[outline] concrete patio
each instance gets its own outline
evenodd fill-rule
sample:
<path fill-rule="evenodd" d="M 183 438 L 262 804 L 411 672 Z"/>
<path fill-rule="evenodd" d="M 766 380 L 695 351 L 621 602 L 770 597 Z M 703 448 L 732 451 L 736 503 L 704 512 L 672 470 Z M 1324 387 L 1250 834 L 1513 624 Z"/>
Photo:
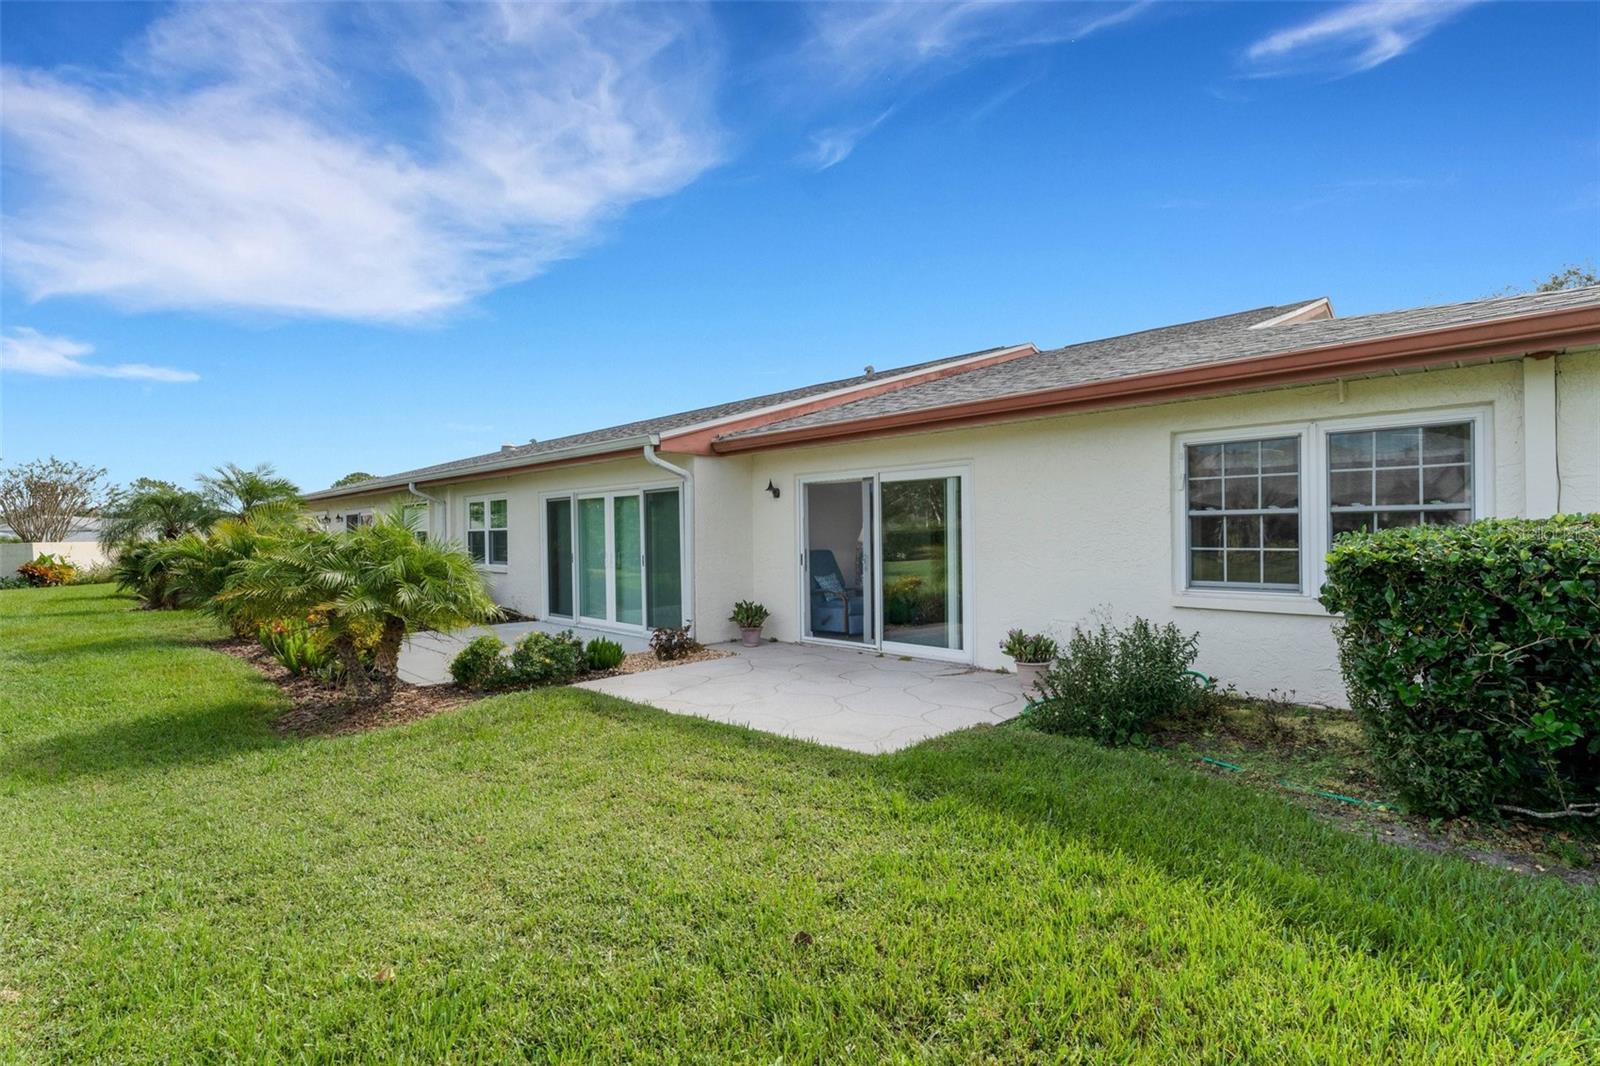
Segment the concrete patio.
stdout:
<path fill-rule="evenodd" d="M 786 736 L 867 753 L 890 752 L 948 732 L 980 724 L 996 724 L 1018 715 L 1025 704 L 1016 675 L 982 671 L 956 664 L 880 656 L 875 652 L 806 644 L 767 643 L 754 648 L 718 644 L 734 654 L 727 658 L 580 683 L 580 687 L 647 704 L 674 713 L 694 715 Z"/>
<path fill-rule="evenodd" d="M 891 752 L 932 737 L 978 724 L 996 724 L 1018 715 L 1025 704 L 1016 675 L 983 671 L 956 664 L 878 655 L 876 651 L 790 643 L 765 643 L 753 649 L 730 643 L 715 646 L 732 653 L 729 657 L 583 682 L 579 686 L 681 714 L 687 714 L 866 753 Z M 509 645 L 529 631 L 557 632 L 569 627 L 585 641 L 601 635 L 620 642 L 628 654 L 648 649 L 646 639 L 533 621 L 472 628 L 449 634 L 420 632 L 409 640 L 400 657 L 399 677 L 418 686 L 450 683 L 449 663 L 474 637 L 492 633 Z"/>

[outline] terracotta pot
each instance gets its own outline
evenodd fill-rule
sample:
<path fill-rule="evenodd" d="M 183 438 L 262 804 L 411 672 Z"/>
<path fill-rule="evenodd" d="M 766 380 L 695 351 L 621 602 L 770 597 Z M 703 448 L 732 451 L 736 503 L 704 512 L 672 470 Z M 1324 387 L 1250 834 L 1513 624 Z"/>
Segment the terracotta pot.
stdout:
<path fill-rule="evenodd" d="M 1014 660 L 1015 669 L 1024 694 L 1033 695 L 1038 682 L 1051 665 L 1049 662 L 1033 663 L 1026 663 L 1018 660 Z"/>
<path fill-rule="evenodd" d="M 743 646 L 748 647 L 757 647 L 760 643 L 761 628 L 757 627 L 751 628 L 741 627 L 741 638 Z"/>

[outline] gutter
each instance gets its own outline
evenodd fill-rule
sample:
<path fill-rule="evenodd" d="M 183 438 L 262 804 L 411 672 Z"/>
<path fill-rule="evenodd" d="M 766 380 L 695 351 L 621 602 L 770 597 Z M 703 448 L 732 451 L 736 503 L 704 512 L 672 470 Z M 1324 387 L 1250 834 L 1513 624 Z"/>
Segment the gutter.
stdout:
<path fill-rule="evenodd" d="M 717 439 L 711 445 L 717 455 L 797 444 L 922 431 L 1054 414 L 1073 410 L 1160 403 L 1214 394 L 1329 381 L 1350 376 L 1396 371 L 1461 360 L 1477 361 L 1522 354 L 1537 348 L 1571 348 L 1600 344 L 1600 304 L 1501 319 L 1159 371 L 940 406 Z"/>
<path fill-rule="evenodd" d="M 683 550 L 688 580 L 683 582 L 682 595 L 683 623 L 690 633 L 694 633 L 694 610 L 697 573 L 695 565 L 695 537 L 694 480 L 690 471 L 663 460 L 655 453 L 660 441 L 659 436 L 652 435 L 651 439 L 642 446 L 642 455 L 645 461 L 674 475 L 682 481 L 683 517 L 682 522 Z"/>
<path fill-rule="evenodd" d="M 442 515 L 444 520 L 444 526 L 442 538 L 446 541 L 450 540 L 450 513 L 446 501 L 423 492 L 418 489 L 414 480 L 406 485 L 407 492 L 428 502 L 429 506 L 430 525 L 433 514 L 437 513 Z M 437 512 L 434 509 L 437 504 Z"/>

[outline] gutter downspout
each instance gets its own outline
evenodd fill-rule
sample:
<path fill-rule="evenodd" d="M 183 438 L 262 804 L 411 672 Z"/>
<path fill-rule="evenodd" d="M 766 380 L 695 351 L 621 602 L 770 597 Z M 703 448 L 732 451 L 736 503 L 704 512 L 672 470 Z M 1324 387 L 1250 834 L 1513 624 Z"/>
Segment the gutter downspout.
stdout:
<path fill-rule="evenodd" d="M 450 518 L 449 509 L 446 501 L 423 492 L 418 489 L 415 481 L 410 481 L 406 487 L 409 493 L 428 502 L 429 506 L 430 526 L 432 522 L 432 517 L 435 512 L 434 505 L 438 506 L 438 511 L 443 517 L 443 523 L 444 527 L 441 539 L 449 542 L 450 538 L 449 522 Z"/>
<path fill-rule="evenodd" d="M 695 565 L 695 531 L 694 482 L 692 474 L 687 470 L 665 461 L 658 456 L 655 449 L 660 441 L 659 435 L 652 435 L 650 442 L 643 446 L 642 453 L 645 461 L 674 475 L 683 482 L 683 550 L 688 579 L 684 584 L 683 592 L 684 624 L 692 634 L 694 630 L 694 609 L 697 572 Z"/>

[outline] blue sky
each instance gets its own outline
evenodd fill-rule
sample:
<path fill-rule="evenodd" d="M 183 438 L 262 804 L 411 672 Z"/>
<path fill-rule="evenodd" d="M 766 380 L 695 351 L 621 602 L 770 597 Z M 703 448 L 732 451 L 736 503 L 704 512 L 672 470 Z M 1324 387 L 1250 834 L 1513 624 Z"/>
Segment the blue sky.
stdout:
<path fill-rule="evenodd" d="M 7 3 L 0 7 L 3 145 L 0 442 L 7 462 L 54 454 L 108 467 L 117 481 L 151 475 L 184 481 L 215 463 L 269 461 L 310 489 L 355 468 L 379 473 L 879 367 L 1028 339 L 1045 346 L 1325 294 L 1343 314 L 1484 296 L 1600 255 L 1600 4 L 1008 4 L 657 6 L 133 6 Z"/>

